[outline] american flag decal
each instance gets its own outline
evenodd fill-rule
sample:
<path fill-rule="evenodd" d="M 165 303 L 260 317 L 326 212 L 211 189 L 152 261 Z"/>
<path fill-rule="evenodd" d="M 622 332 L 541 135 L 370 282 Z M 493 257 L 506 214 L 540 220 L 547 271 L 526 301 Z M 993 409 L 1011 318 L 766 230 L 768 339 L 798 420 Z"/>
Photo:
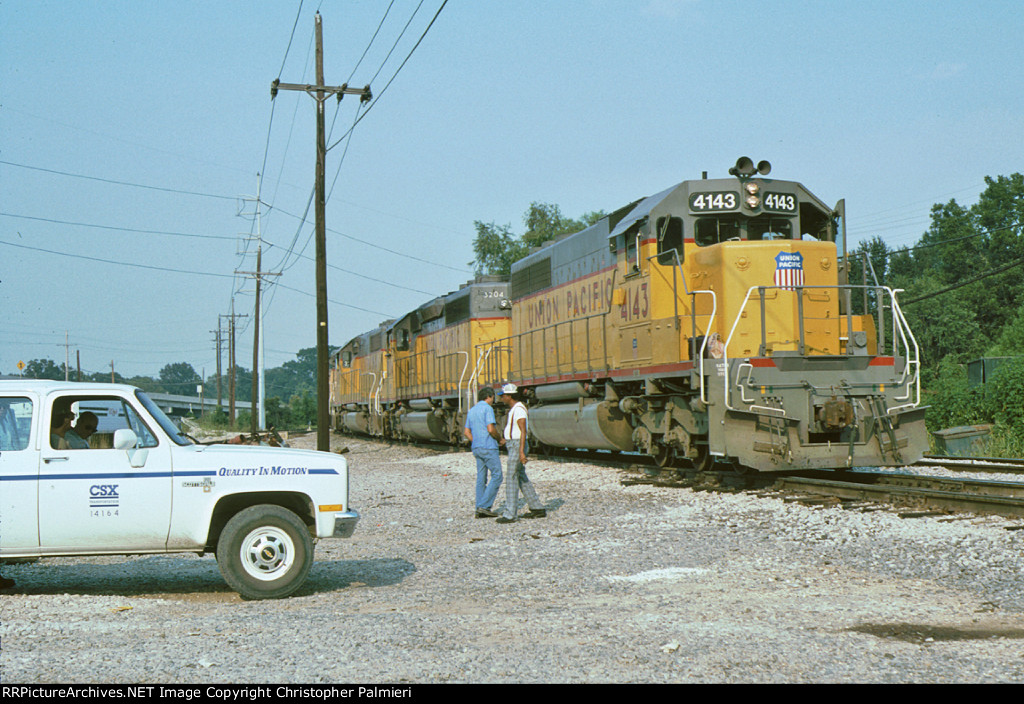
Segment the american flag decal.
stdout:
<path fill-rule="evenodd" d="M 803 254 L 798 252 L 781 252 L 775 257 L 776 267 L 774 278 L 775 285 L 791 291 L 796 287 L 804 286 Z"/>

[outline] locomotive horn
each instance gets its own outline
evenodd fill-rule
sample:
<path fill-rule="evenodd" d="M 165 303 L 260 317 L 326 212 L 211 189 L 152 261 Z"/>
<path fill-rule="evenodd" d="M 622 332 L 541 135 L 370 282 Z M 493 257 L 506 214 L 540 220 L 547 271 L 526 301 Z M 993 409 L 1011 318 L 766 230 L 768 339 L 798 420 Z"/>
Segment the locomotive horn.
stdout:
<path fill-rule="evenodd" d="M 771 170 L 771 164 L 766 160 L 761 160 L 757 165 L 757 170 L 760 174 L 765 176 L 769 174 Z"/>
<path fill-rule="evenodd" d="M 754 174 L 754 164 L 750 158 L 745 156 L 738 159 L 735 166 L 729 169 L 729 174 L 742 177 L 748 177 Z"/>

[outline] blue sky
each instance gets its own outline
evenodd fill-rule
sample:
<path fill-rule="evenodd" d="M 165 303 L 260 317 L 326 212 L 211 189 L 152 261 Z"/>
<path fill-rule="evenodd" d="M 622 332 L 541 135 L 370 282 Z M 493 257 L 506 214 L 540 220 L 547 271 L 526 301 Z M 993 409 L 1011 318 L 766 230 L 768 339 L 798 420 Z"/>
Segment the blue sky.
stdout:
<path fill-rule="evenodd" d="M 327 159 L 330 344 L 336 345 L 470 279 L 475 219 L 522 228 L 522 215 L 532 201 L 556 203 L 567 216 L 615 208 L 705 171 L 720 178 L 741 154 L 773 162 L 773 176 L 800 181 L 829 204 L 845 197 L 852 242 L 877 234 L 893 247 L 910 245 L 923 234 L 935 202 L 973 203 L 990 177 L 1021 171 L 1024 158 L 1024 84 L 1019 39 L 1024 23 L 1020 2 L 651 0 L 449 1 L 402 70 L 398 70 L 444 0 L 248 1 L 188 2 L 0 0 L 0 373 L 13 373 L 19 360 L 65 358 L 65 338 L 85 370 L 157 376 L 162 365 L 183 360 L 209 375 L 216 369 L 214 335 L 220 315 L 241 313 L 237 362 L 252 367 L 253 283 L 238 272 L 255 270 L 253 197 L 262 172 L 264 270 L 282 272 L 265 300 L 266 365 L 276 367 L 316 342 L 312 221 L 299 225 L 313 186 L 315 112 L 311 97 L 288 91 L 270 101 L 270 81 L 314 82 L 311 48 L 315 10 L 323 16 L 326 83 L 370 84 L 378 100 L 343 141 L 360 108 L 352 96 L 326 106 L 333 147 Z"/>

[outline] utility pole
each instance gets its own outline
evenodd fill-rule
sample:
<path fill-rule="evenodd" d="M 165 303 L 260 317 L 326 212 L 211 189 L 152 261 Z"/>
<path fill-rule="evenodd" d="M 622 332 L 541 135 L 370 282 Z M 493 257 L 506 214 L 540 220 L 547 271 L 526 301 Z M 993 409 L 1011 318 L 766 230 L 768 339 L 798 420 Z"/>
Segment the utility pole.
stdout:
<path fill-rule="evenodd" d="M 233 428 L 235 419 L 235 318 L 248 316 L 234 313 L 234 300 L 232 297 L 231 314 L 219 316 L 229 318 L 229 371 L 228 378 L 229 410 L 228 415 L 229 427 Z"/>
<path fill-rule="evenodd" d="M 255 200 L 255 216 L 257 248 L 257 264 L 255 272 L 236 271 L 235 273 L 254 276 L 256 280 L 255 301 L 255 323 L 253 357 L 252 400 L 253 398 L 251 432 L 254 436 L 259 430 L 266 428 L 264 367 L 264 354 L 261 297 L 262 276 L 280 276 L 281 272 L 262 272 L 261 267 L 261 249 L 262 245 L 261 222 L 261 177 L 257 173 L 257 193 L 255 198 L 245 198 L 246 201 Z"/>
<path fill-rule="evenodd" d="M 236 271 L 236 273 L 254 276 L 256 281 L 255 302 L 255 323 L 253 356 L 251 432 L 254 436 L 261 429 L 265 429 L 265 414 L 263 394 L 264 388 L 262 370 L 263 365 L 261 323 L 262 316 L 261 301 L 261 282 L 263 276 L 280 276 L 281 272 L 265 272 L 261 270 L 261 243 L 257 250 L 257 263 L 256 272 Z"/>
<path fill-rule="evenodd" d="M 271 98 L 275 98 L 279 89 L 303 91 L 315 98 L 317 104 L 316 127 L 317 154 L 315 195 L 316 239 L 317 356 L 317 450 L 329 452 L 329 361 L 326 268 L 325 178 L 326 143 L 325 136 L 324 103 L 328 96 L 336 96 L 339 102 L 345 94 L 360 95 L 361 102 L 368 102 L 372 97 L 369 85 L 361 89 L 349 88 L 347 84 L 340 86 L 324 86 L 322 26 L 321 16 L 318 12 L 315 17 L 316 57 L 316 85 L 285 84 L 276 79 L 271 84 Z"/>
<path fill-rule="evenodd" d="M 209 332 L 215 333 L 217 368 L 216 372 L 217 384 L 217 410 L 219 411 L 222 405 L 222 388 L 221 383 L 222 367 L 221 363 L 222 351 L 221 325 L 220 316 L 218 316 L 218 329 Z"/>

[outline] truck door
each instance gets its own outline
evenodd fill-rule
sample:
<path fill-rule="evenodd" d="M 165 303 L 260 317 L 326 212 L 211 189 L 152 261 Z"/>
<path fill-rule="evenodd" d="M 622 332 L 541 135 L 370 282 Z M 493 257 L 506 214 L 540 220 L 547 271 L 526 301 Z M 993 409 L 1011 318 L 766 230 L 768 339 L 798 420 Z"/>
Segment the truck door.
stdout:
<path fill-rule="evenodd" d="M 41 413 L 38 398 L 15 394 L 9 395 L 0 396 L 0 547 L 5 555 L 39 555 L 37 480 L 39 471 L 38 438 L 33 436 L 33 429 L 37 427 Z"/>
<path fill-rule="evenodd" d="M 161 434 L 145 412 L 133 404 L 133 399 L 119 396 L 84 396 L 63 394 L 48 397 L 44 420 L 51 425 L 54 418 L 71 410 L 78 424 L 86 413 L 95 416 L 96 430 L 88 439 L 88 449 L 67 448 L 55 435 L 42 438 L 39 483 L 39 538 L 41 554 L 89 549 L 104 552 L 127 550 L 161 551 L 165 550 L 170 522 L 172 485 L 170 441 Z M 120 429 L 131 429 L 138 437 L 138 450 L 113 449 L 114 432 Z"/>

